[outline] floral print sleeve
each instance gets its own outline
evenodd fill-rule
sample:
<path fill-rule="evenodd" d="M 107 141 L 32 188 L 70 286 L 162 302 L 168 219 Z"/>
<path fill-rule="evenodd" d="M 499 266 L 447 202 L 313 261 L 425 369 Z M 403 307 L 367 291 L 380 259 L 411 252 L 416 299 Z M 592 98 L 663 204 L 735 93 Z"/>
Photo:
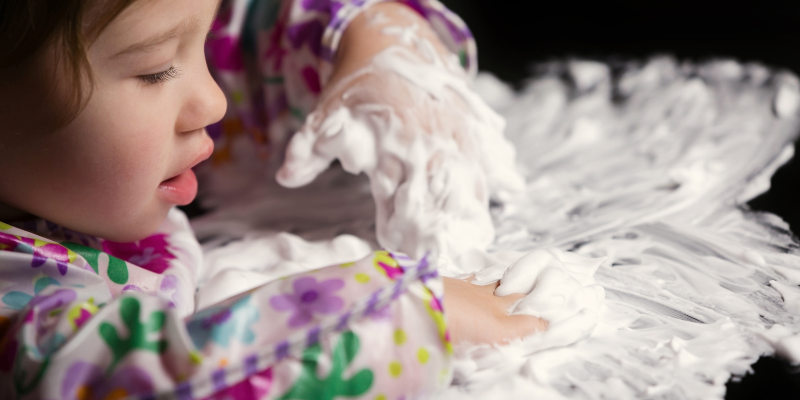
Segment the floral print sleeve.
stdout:
<path fill-rule="evenodd" d="M 252 137 L 263 158 L 279 157 L 288 139 L 302 124 L 305 118 L 313 109 L 323 86 L 332 72 L 332 64 L 342 36 L 349 23 L 367 7 L 386 0 L 230 0 L 225 2 L 215 23 L 207 47 L 207 54 L 212 71 L 228 97 L 228 114 L 221 122 L 209 127 L 209 132 L 217 142 L 217 149 L 213 159 L 218 164 L 224 163 L 232 158 L 232 142 L 237 136 L 245 134 Z M 398 0 L 426 18 L 448 48 L 459 57 L 464 68 L 473 75 L 477 70 L 476 44 L 469 30 L 461 19 L 436 0 Z"/>
<path fill-rule="evenodd" d="M 429 393 L 449 383 L 452 350 L 442 308 L 442 286 L 436 272 L 424 259 L 419 262 L 380 250 L 360 261 L 332 266 L 277 280 L 196 312 L 182 310 L 193 290 L 181 290 L 184 281 L 191 285 L 191 272 L 175 279 L 175 269 L 192 269 L 183 262 L 199 261 L 199 245 L 182 237 L 192 231 L 178 228 L 185 220 L 176 210 L 158 235 L 135 243 L 111 243 L 50 226 L 47 237 L 69 236 L 71 241 L 58 242 L 0 223 L 0 271 L 4 276 L 0 290 L 3 304 L 0 320 L 0 398 L 41 399 L 119 399 L 123 398 L 234 399 L 332 399 L 336 398 L 393 399 Z M 120 284 L 122 272 L 113 269 L 125 269 L 128 279 Z M 164 288 L 166 280 L 180 282 Z"/>

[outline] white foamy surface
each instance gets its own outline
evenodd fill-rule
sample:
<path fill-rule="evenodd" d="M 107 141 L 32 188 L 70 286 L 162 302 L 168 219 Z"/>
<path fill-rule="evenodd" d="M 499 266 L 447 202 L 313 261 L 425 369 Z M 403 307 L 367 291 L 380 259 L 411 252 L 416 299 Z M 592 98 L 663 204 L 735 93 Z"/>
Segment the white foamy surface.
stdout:
<path fill-rule="evenodd" d="M 500 289 L 533 293 L 515 306 L 517 311 L 545 315 L 548 310 L 536 288 L 549 273 L 583 292 L 583 297 L 550 304 L 551 329 L 508 346 L 459 349 L 454 384 L 437 398 L 708 399 L 722 397 L 730 374 L 744 374 L 759 355 L 775 352 L 800 362 L 800 254 L 784 222 L 770 214 L 747 212 L 742 204 L 767 189 L 773 171 L 792 156 L 791 144 L 800 127 L 798 81 L 793 75 L 724 60 L 695 66 L 660 57 L 644 64 L 624 65 L 613 71 L 605 64 L 581 61 L 542 65 L 540 74 L 518 94 L 486 74 L 474 83 L 481 96 L 507 120 L 506 137 L 515 144 L 528 191 L 491 208 L 496 235 L 487 253 L 475 248 L 440 266 L 445 274 L 477 273 L 480 283 L 503 278 Z M 225 290 L 236 292 L 283 275 L 360 257 L 378 246 L 374 230 L 375 209 L 366 176 L 351 176 L 335 167 L 306 187 L 286 190 L 273 182 L 275 168 L 258 162 L 246 140 L 236 146 L 237 163 L 204 178 L 205 200 L 217 210 L 192 222 L 208 256 L 201 280 L 200 304 L 212 303 Z M 538 250 L 507 271 L 506 267 L 532 250 Z"/>

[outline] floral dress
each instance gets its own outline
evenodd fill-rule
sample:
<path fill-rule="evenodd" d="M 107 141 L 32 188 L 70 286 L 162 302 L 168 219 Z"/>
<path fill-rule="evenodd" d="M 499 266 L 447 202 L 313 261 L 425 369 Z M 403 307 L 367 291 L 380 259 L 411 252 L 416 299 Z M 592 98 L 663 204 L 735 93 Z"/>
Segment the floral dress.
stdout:
<path fill-rule="evenodd" d="M 120 399 L 124 398 L 231 399 L 400 399 L 431 392 L 450 384 L 452 350 L 443 312 L 441 279 L 425 259 L 417 261 L 382 250 L 356 262 L 334 265 L 276 280 L 196 311 L 195 294 L 203 253 L 184 214 L 175 208 L 155 235 L 133 243 L 119 243 L 84 235 L 39 219 L 14 225 L 0 223 L 0 399 Z M 235 136 L 247 132 L 266 157 L 276 152 L 311 109 L 328 74 L 342 32 L 359 11 L 378 1 L 298 0 L 234 0 L 223 5 L 208 46 L 209 61 L 232 106 L 221 124 L 210 128 L 220 145 L 214 159 L 223 163 L 230 154 L 224 145 Z M 462 21 L 434 0 L 406 0 L 406 4 L 426 17 L 470 72 L 475 70 L 474 43 Z"/>
<path fill-rule="evenodd" d="M 274 281 L 198 311 L 194 311 L 194 272 L 202 255 L 183 213 L 174 209 L 157 234 L 135 243 L 117 243 L 78 234 L 40 220 L 29 223 L 28 230 L 0 223 L 0 398 L 65 399 L 177 398 L 182 399 L 333 399 L 341 396 L 351 398 L 390 399 L 430 392 L 449 383 L 451 348 L 442 308 L 442 288 L 437 273 L 424 259 L 419 262 L 381 250 L 359 261 L 335 265 Z M 61 242 L 29 233 L 33 229 Z"/>

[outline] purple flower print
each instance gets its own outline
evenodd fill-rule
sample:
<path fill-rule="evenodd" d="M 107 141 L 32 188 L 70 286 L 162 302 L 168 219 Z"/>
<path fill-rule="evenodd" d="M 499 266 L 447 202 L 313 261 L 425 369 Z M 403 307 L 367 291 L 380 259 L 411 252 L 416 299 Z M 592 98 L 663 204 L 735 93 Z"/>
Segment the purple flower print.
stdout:
<path fill-rule="evenodd" d="M 26 322 L 34 323 L 33 318 L 35 310 L 38 317 L 35 323 L 38 334 L 44 334 L 47 330 L 47 322 L 48 318 L 61 312 L 63 308 L 77 299 L 77 294 L 73 289 L 60 288 L 50 293 L 44 295 L 40 294 L 32 298 L 27 305 L 33 309 L 26 316 Z"/>
<path fill-rule="evenodd" d="M 160 274 L 169 267 L 170 261 L 176 257 L 168 250 L 169 245 L 164 234 L 156 234 L 139 241 L 127 243 L 122 243 L 110 241 L 103 241 L 102 246 L 104 251 L 109 254 L 155 273 Z"/>
<path fill-rule="evenodd" d="M 34 296 L 38 295 L 41 291 L 50 286 L 61 286 L 59 282 L 55 279 L 47 276 L 43 276 L 36 279 L 33 286 L 33 295 L 26 292 L 14 291 L 10 291 L 4 294 L 0 300 L 6 307 L 15 310 L 20 310 L 26 306 Z"/>
<path fill-rule="evenodd" d="M 150 394 L 154 389 L 151 377 L 142 369 L 131 366 L 118 369 L 109 377 L 105 376 L 101 368 L 93 364 L 82 361 L 77 361 L 69 367 L 64 376 L 61 387 L 61 398 L 67 400 L 92 400 L 96 399 L 121 398 L 136 394 Z"/>
<path fill-rule="evenodd" d="M 43 265 L 49 259 L 55 260 L 59 272 L 62 276 L 66 274 L 69 265 L 77 256 L 74 252 L 59 244 L 51 243 L 36 239 L 0 233 L 0 250 L 12 251 L 22 253 L 31 254 L 33 257 L 31 264 L 31 268 L 37 268 Z"/>
<path fill-rule="evenodd" d="M 299 49 L 304 43 L 308 44 L 309 48 L 313 54 L 319 57 L 321 53 L 321 40 L 325 27 L 319 20 L 311 20 L 310 21 L 290 26 L 287 31 L 288 38 L 294 49 Z"/>
<path fill-rule="evenodd" d="M 178 293 L 178 279 L 173 275 L 165 275 L 161 283 L 159 288 L 160 292 L 162 292 L 164 296 L 170 300 L 170 306 L 174 307 L 177 301 L 176 297 Z"/>
<path fill-rule="evenodd" d="M 347 21 L 346 16 L 344 15 L 340 15 L 339 12 L 342 9 L 343 5 L 341 2 L 335 2 L 331 4 L 330 13 L 331 19 L 329 22 L 329 27 L 337 30 L 341 30 L 343 23 Z M 359 7 L 363 4 L 358 4 L 357 5 L 358 1 L 353 1 L 352 5 Z"/>
<path fill-rule="evenodd" d="M 45 314 L 59 309 L 75 300 L 77 296 L 76 292 L 71 289 L 58 289 L 49 294 L 43 295 L 38 295 L 32 298 L 28 304 L 32 307 L 37 307 L 40 313 Z"/>
<path fill-rule="evenodd" d="M 390 319 L 392 315 L 392 311 L 390 306 L 388 305 L 387 305 L 382 308 L 375 311 L 371 314 L 369 316 L 370 319 L 376 321 Z"/>
<path fill-rule="evenodd" d="M 270 297 L 270 304 L 278 311 L 288 311 L 292 312 L 287 325 L 291 328 L 303 326 L 311 321 L 314 313 L 330 314 L 340 310 L 344 303 L 342 299 L 333 294 L 345 285 L 342 279 L 329 279 L 318 283 L 315 278 L 306 276 L 298 279 L 293 282 L 294 293 Z"/>

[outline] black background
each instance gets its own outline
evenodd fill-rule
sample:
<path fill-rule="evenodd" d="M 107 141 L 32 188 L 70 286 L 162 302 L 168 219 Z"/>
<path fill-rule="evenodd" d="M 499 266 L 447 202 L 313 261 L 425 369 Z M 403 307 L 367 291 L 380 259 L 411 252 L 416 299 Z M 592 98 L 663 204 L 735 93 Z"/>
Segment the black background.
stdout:
<path fill-rule="evenodd" d="M 643 58 L 656 54 L 672 54 L 681 59 L 701 60 L 718 57 L 733 58 L 742 61 L 759 61 L 775 68 L 787 68 L 800 76 L 800 0 L 792 2 L 756 1 L 743 2 L 664 0 L 615 1 L 566 1 L 552 2 L 532 1 L 441 0 L 465 20 L 476 38 L 479 56 L 479 67 L 518 87 L 530 73 L 529 67 L 532 62 L 562 57 L 581 57 L 601 60 Z M 746 376 L 740 383 L 729 382 L 726 399 L 800 399 L 800 375 L 792 373 L 788 365 L 773 358 L 762 358 L 754 367 L 755 374 Z M 752 209 L 774 212 L 789 223 L 794 232 L 800 232 L 800 162 L 795 158 L 775 174 L 770 191 L 748 203 Z"/>

